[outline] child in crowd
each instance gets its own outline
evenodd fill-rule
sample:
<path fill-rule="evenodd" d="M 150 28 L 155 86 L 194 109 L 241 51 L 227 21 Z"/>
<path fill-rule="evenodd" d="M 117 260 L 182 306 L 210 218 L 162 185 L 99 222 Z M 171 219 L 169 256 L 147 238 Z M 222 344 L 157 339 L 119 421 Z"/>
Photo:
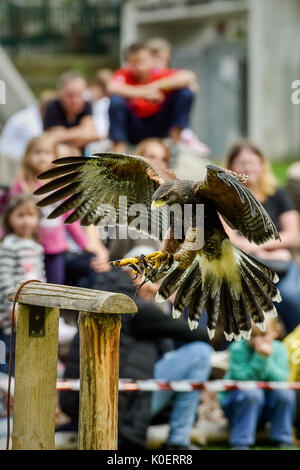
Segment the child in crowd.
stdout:
<path fill-rule="evenodd" d="M 146 44 L 151 54 L 153 63 L 153 67 L 157 69 L 163 69 L 171 67 L 172 55 L 172 47 L 170 42 L 164 38 L 159 37 L 155 37 L 148 40 Z M 193 150 L 202 155 L 210 155 L 210 149 L 205 144 L 201 142 L 193 131 L 189 127 L 182 130 L 180 138 L 180 143 L 184 146 L 191 150 Z M 198 86 L 196 81 L 189 86 L 193 92 L 198 92 Z"/>
<path fill-rule="evenodd" d="M 142 141 L 137 145 L 135 154 L 142 156 L 148 160 L 157 168 L 164 169 L 168 169 L 170 162 L 171 155 L 169 150 L 167 146 L 162 139 L 156 138 L 149 138 Z"/>
<path fill-rule="evenodd" d="M 64 225 L 65 215 L 51 220 L 47 219 L 48 214 L 60 203 L 56 203 L 41 209 L 41 217 L 38 231 L 45 254 L 45 264 L 47 281 L 50 283 L 64 284 L 65 267 L 64 262 L 64 252 L 69 249 L 66 237 L 67 230 L 82 250 L 88 249 L 88 240 L 83 229 L 78 222 L 70 225 Z M 57 146 L 52 136 L 46 133 L 44 133 L 29 142 L 22 163 L 18 178 L 14 182 L 11 189 L 11 195 L 22 193 L 32 193 L 46 181 L 37 181 L 36 176 L 51 167 L 52 161 L 58 158 L 57 151 Z"/>
<path fill-rule="evenodd" d="M 292 427 L 295 402 L 295 395 L 293 390 L 277 390 L 265 391 L 261 389 L 241 390 L 220 393 L 220 402 L 226 417 L 229 421 L 230 429 L 230 445 L 237 449 L 247 449 L 255 443 L 255 433 L 258 425 L 271 421 L 270 439 L 279 447 L 289 447 L 292 442 Z M 277 319 L 268 317 L 266 321 L 266 329 L 264 333 L 253 325 L 251 338 L 248 343 L 245 339 L 230 345 L 230 367 L 224 379 L 241 380 L 274 381 L 287 381 L 289 373 L 288 358 L 284 344 L 276 339 L 279 335 L 280 329 Z"/>
<path fill-rule="evenodd" d="M 36 207 L 34 198 L 30 195 L 26 194 L 21 194 L 11 198 L 7 205 L 4 217 L 4 228 L 6 234 L 0 246 L 0 338 L 4 343 L 6 347 L 6 363 L 0 365 L 0 372 L 8 373 L 10 330 L 12 310 L 12 303 L 8 301 L 7 296 L 9 290 L 20 280 L 24 281 L 32 279 L 45 281 L 44 261 L 43 248 L 38 242 L 38 229 L 40 217 L 39 209 Z"/>

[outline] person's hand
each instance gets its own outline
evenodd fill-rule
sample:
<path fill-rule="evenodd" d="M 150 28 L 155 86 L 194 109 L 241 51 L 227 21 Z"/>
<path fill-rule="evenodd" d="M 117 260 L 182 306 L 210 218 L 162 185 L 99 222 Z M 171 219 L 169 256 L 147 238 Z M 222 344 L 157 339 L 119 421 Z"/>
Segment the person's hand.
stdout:
<path fill-rule="evenodd" d="M 156 288 L 155 284 L 150 284 L 146 283 L 139 289 L 138 293 L 140 297 L 149 302 L 154 300 L 155 295 L 157 291 L 157 286 Z"/>
<path fill-rule="evenodd" d="M 62 126 L 56 126 L 51 128 L 50 127 L 49 131 L 54 138 L 57 142 L 60 142 L 64 140 L 66 133 L 66 128 L 65 128 Z"/>
<path fill-rule="evenodd" d="M 96 256 L 91 259 L 90 264 L 91 268 L 97 273 L 106 272 L 111 270 L 112 268 L 112 266 L 108 263 L 110 262 L 105 261 L 102 259 Z"/>
<path fill-rule="evenodd" d="M 267 259 L 279 261 L 284 261 L 288 262 L 291 261 L 292 257 L 291 252 L 285 248 L 273 250 L 274 251 L 265 250 L 263 246 L 256 251 L 255 255 L 260 258 L 264 259 L 268 260 Z"/>
<path fill-rule="evenodd" d="M 92 258 L 90 262 L 90 265 L 93 270 L 98 273 L 103 272 L 105 272 L 111 270 L 111 266 L 109 263 L 109 255 L 108 250 L 104 249 L 105 250 L 98 251 Z"/>
<path fill-rule="evenodd" d="M 147 85 L 145 85 L 141 87 L 140 86 L 141 97 L 147 100 L 155 102 L 159 102 L 158 103 L 163 101 L 165 97 L 164 93 L 151 84 Z"/>
<path fill-rule="evenodd" d="M 244 237 L 239 235 L 234 232 L 233 243 L 240 249 L 246 253 L 250 253 L 256 255 L 258 254 L 256 253 L 260 250 L 260 246 L 259 246 L 254 243 L 252 243 L 249 241 Z"/>
<path fill-rule="evenodd" d="M 254 347 L 255 351 L 265 357 L 267 357 L 273 353 L 272 339 L 267 336 L 258 336 L 253 339 Z"/>
<path fill-rule="evenodd" d="M 109 252 L 107 249 L 104 245 L 100 245 L 96 243 L 91 242 L 85 247 L 85 251 L 89 253 L 91 253 L 100 258 L 104 260 L 109 261 Z"/>
<path fill-rule="evenodd" d="M 157 282 L 151 283 L 145 283 L 140 287 L 138 287 L 142 284 L 142 280 L 143 276 L 139 273 L 136 278 L 132 279 L 133 284 L 138 288 L 138 293 L 139 297 L 140 297 L 147 301 L 153 301 L 159 287 L 159 283 Z M 129 274 L 131 274 L 129 270 Z"/>

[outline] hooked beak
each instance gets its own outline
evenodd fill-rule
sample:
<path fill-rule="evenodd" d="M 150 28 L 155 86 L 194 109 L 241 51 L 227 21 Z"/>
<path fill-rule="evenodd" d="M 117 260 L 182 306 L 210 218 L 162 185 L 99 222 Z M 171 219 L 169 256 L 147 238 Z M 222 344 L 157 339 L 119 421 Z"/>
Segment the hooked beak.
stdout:
<path fill-rule="evenodd" d="M 166 205 L 166 201 L 164 201 L 159 199 L 155 201 L 152 201 L 152 202 L 151 206 L 155 208 L 159 208 L 163 206 L 165 203 Z"/>

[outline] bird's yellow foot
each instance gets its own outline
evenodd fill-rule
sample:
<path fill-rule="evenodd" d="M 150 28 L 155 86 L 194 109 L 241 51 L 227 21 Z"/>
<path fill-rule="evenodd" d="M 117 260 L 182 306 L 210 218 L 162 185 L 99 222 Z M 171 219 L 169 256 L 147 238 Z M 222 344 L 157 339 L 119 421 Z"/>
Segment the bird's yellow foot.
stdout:
<path fill-rule="evenodd" d="M 119 260 L 112 261 L 112 265 L 117 267 L 121 267 L 126 266 L 133 264 L 134 265 L 140 262 L 139 258 L 135 257 L 129 257 L 131 258 L 126 258 Z"/>
<path fill-rule="evenodd" d="M 118 267 L 122 267 L 127 266 L 131 267 L 135 275 L 136 274 L 137 275 L 142 273 L 142 270 L 140 269 L 142 258 L 140 257 L 129 257 L 131 258 L 126 258 L 119 260 L 112 261 L 111 265 Z"/>
<path fill-rule="evenodd" d="M 172 264 L 173 260 L 173 255 L 171 254 L 160 251 L 157 251 L 145 256 L 144 260 L 145 260 L 146 264 L 150 264 L 156 271 L 161 265 L 168 267 Z"/>

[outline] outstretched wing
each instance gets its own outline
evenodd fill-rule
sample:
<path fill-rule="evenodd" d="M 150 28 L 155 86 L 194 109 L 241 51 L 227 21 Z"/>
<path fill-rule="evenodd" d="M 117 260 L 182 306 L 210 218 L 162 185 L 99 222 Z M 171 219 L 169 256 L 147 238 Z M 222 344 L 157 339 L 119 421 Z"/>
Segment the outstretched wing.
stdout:
<path fill-rule="evenodd" d="M 75 210 L 66 218 L 65 224 L 80 220 L 81 225 L 97 225 L 105 221 L 105 225 L 127 225 L 139 215 L 140 224 L 135 228 L 146 233 L 151 236 L 151 208 L 152 196 L 155 191 L 165 180 L 166 176 L 152 167 L 147 161 L 140 157 L 120 154 L 101 153 L 88 157 L 69 157 L 57 159 L 53 162 L 56 166 L 38 176 L 39 179 L 55 178 L 35 191 L 35 195 L 42 195 L 51 192 L 47 197 L 38 202 L 38 206 L 43 207 L 62 200 L 64 201 L 50 214 L 48 218 L 55 218 L 72 209 Z M 132 210 L 132 204 L 139 204 L 142 211 L 138 214 Z"/>
<path fill-rule="evenodd" d="M 214 165 L 207 165 L 207 172 L 206 179 L 196 186 L 195 193 L 201 197 L 202 196 L 215 202 L 216 209 L 228 224 L 231 227 L 238 230 L 250 241 L 259 245 L 271 239 L 279 239 L 279 235 L 273 222 L 268 214 L 261 204 L 247 188 L 242 182 L 244 177 L 231 173 L 224 169 Z"/>

